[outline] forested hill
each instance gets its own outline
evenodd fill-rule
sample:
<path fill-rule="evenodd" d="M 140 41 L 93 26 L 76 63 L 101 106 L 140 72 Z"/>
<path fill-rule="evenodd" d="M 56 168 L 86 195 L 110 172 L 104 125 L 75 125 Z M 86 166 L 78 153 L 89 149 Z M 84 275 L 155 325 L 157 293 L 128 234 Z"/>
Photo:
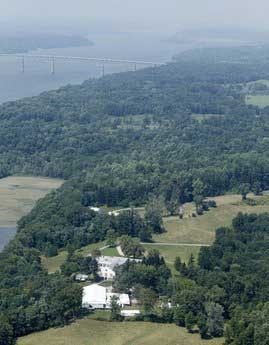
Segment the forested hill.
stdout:
<path fill-rule="evenodd" d="M 41 265 L 40 254 L 72 246 L 76 248 L 105 239 L 111 228 L 119 235 L 128 234 L 137 236 L 136 232 L 122 226 L 131 220 L 125 219 L 120 224 L 106 215 L 97 216 L 87 207 L 95 205 L 124 206 L 145 204 L 153 196 L 162 196 L 166 204 L 173 203 L 177 206 L 198 197 L 213 196 L 241 188 L 258 191 L 269 188 L 269 108 L 246 105 L 245 98 L 250 87 L 248 83 L 262 79 L 269 79 L 269 64 L 264 57 L 259 59 L 260 49 L 251 52 L 246 62 L 223 62 L 223 58 L 207 62 L 203 57 L 207 52 L 199 52 L 200 59 L 185 59 L 157 68 L 113 75 L 97 80 L 89 80 L 78 86 L 69 86 L 31 98 L 5 104 L 0 107 L 0 176 L 20 173 L 62 177 L 68 180 L 60 189 L 41 200 L 29 215 L 20 221 L 17 236 L 0 256 L 0 334 L 11 334 L 11 338 L 49 327 L 66 323 L 80 314 L 81 290 L 62 274 L 48 275 Z M 144 223 L 138 217 L 136 225 L 143 229 Z M 197 52 L 193 52 L 188 56 L 194 56 Z M 209 270 L 213 267 L 202 267 Z M 263 57 L 267 51 L 265 47 Z"/>
<path fill-rule="evenodd" d="M 76 35 L 71 36 L 65 35 L 41 34 L 31 35 L 23 35 L 21 36 L 17 35 L 9 36 L 11 35 L 0 34 L 0 53 L 5 54 L 25 53 L 29 51 L 39 49 L 47 49 L 60 48 L 82 46 L 88 46 L 93 44 L 92 42 L 82 36 Z"/>

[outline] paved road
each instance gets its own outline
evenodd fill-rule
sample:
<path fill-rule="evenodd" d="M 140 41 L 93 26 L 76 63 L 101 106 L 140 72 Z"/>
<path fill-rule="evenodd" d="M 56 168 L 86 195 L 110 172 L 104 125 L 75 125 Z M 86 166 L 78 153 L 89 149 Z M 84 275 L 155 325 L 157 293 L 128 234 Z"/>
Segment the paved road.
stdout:
<path fill-rule="evenodd" d="M 117 246 L 116 248 L 119 254 L 119 255 L 124 257 L 124 254 L 120 246 Z"/>

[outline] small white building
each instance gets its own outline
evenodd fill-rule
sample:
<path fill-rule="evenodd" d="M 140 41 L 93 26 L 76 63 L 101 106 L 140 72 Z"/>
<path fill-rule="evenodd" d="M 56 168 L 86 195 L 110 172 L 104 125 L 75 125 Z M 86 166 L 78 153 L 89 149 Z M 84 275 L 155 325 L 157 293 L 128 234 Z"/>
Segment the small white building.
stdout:
<path fill-rule="evenodd" d="M 108 215 L 112 216 L 112 215 L 116 217 L 120 215 L 120 212 L 115 210 L 116 211 L 112 211 L 108 212 Z"/>
<path fill-rule="evenodd" d="M 88 208 L 97 213 L 98 213 L 102 210 L 101 209 L 97 207 L 91 206 Z"/>
<path fill-rule="evenodd" d="M 75 280 L 77 281 L 84 282 L 88 280 L 89 276 L 84 274 L 78 274 L 75 276 Z"/>
<path fill-rule="evenodd" d="M 131 317 L 135 316 L 140 315 L 140 311 L 138 310 L 122 310 L 121 313 L 122 316 L 127 317 Z"/>
<path fill-rule="evenodd" d="M 110 309 L 111 307 L 111 298 L 114 296 L 118 297 L 118 304 L 122 307 L 131 305 L 130 304 L 130 299 L 128 294 L 119 294 L 110 292 L 106 287 L 101 286 L 97 284 L 93 284 L 83 288 L 82 305 L 83 308 L 92 309 Z"/>

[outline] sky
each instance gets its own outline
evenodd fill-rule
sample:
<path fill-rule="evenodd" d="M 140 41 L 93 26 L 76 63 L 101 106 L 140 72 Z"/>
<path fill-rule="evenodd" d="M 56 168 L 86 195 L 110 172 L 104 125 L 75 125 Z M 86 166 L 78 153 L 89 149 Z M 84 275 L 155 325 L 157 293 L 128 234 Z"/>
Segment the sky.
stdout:
<path fill-rule="evenodd" d="M 21 28 L 29 28 L 34 26 L 42 28 L 68 28 L 74 27 L 87 29 L 123 31 L 164 31 L 175 32 L 181 29 L 189 28 L 231 26 L 236 27 L 248 27 L 266 31 L 269 31 L 269 23 L 268 19 L 269 5 L 269 0 L 163 0 L 0 0 L 0 29 L 12 27 L 15 31 Z"/>

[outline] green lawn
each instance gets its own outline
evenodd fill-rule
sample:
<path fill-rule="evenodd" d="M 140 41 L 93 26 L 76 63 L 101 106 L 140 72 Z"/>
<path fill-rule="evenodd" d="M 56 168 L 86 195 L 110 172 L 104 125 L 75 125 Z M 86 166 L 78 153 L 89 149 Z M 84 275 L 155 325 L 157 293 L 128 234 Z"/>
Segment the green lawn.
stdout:
<path fill-rule="evenodd" d="M 269 106 L 269 95 L 247 95 L 245 99 L 247 105 L 248 104 L 253 105 L 262 108 Z"/>
<path fill-rule="evenodd" d="M 198 334 L 188 334 L 186 330 L 175 325 L 140 322 L 126 322 L 118 323 L 92 320 L 88 318 L 76 322 L 71 325 L 62 328 L 54 329 L 50 329 L 46 331 L 29 335 L 18 340 L 18 345 L 79 345 L 219 345 L 223 344 L 223 339 L 207 340 L 201 340 Z"/>
<path fill-rule="evenodd" d="M 192 118 L 197 120 L 197 121 L 201 122 L 208 119 L 213 118 L 223 118 L 223 115 L 219 114 L 191 114 Z"/>
<path fill-rule="evenodd" d="M 194 205 L 188 203 L 185 208 L 185 215 L 183 220 L 181 220 L 177 217 L 168 217 L 164 218 L 164 225 L 167 231 L 165 233 L 158 235 L 154 235 L 154 241 L 156 242 L 200 244 L 210 244 L 214 241 L 215 235 L 215 231 L 218 227 L 231 225 L 232 220 L 239 212 L 252 213 L 256 213 L 269 212 L 269 196 L 259 197 L 255 197 L 255 200 L 259 201 L 259 205 L 255 206 L 249 206 L 241 202 L 241 195 L 228 195 L 212 198 L 210 198 L 216 200 L 218 207 L 215 209 L 211 209 L 203 215 L 195 218 L 194 219 L 191 215 Z"/>
<path fill-rule="evenodd" d="M 65 251 L 61 251 L 57 256 L 48 258 L 43 256 L 41 258 L 42 266 L 48 270 L 48 273 L 54 273 L 57 271 L 59 271 L 60 267 L 65 261 L 67 257 L 67 252 Z"/>
<path fill-rule="evenodd" d="M 107 248 L 101 251 L 102 255 L 105 256 L 120 256 L 117 249 L 115 248 L 117 247 L 110 247 L 108 248 Z"/>
<path fill-rule="evenodd" d="M 181 246 L 156 245 L 146 244 L 148 245 L 143 245 L 147 251 L 154 249 L 158 250 L 165 260 L 170 269 L 174 270 L 174 267 L 173 267 L 175 259 L 179 255 L 182 260 L 182 261 L 187 263 L 189 258 L 192 254 L 194 255 L 195 259 L 197 259 L 200 249 L 200 247 L 195 246 L 191 247 Z"/>

